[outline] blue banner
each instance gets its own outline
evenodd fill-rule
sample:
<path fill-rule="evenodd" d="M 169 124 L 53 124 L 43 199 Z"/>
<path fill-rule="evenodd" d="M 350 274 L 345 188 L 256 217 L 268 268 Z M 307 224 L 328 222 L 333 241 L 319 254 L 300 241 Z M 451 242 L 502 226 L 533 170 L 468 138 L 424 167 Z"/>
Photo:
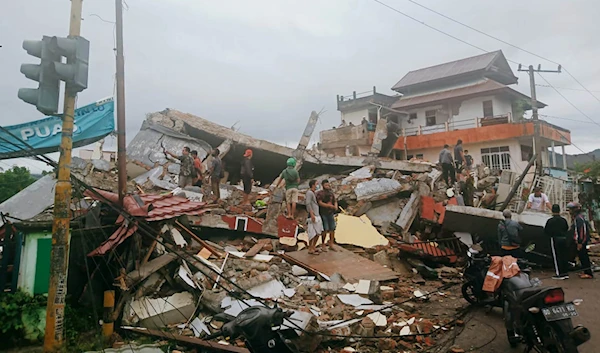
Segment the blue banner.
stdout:
<path fill-rule="evenodd" d="M 31 146 L 37 155 L 59 151 L 62 128 L 62 121 L 60 117 L 51 116 L 39 120 L 23 124 L 3 127 L 0 131 L 0 160 L 20 157 L 31 156 Z M 114 131 L 114 100 L 111 98 L 96 102 L 75 110 L 75 114 L 73 138 L 73 148 L 84 146 L 95 142 L 105 137 Z"/>

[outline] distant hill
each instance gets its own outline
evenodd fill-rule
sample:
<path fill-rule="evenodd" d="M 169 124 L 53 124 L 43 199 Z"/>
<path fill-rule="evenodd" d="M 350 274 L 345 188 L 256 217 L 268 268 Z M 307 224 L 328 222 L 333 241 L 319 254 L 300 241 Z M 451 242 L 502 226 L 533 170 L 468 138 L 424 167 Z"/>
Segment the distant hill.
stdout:
<path fill-rule="evenodd" d="M 574 169 L 576 164 L 584 164 L 589 162 L 595 159 L 600 161 L 600 148 L 586 154 L 578 154 L 572 155 L 566 154 L 567 165 L 567 169 Z M 557 153 L 556 156 L 557 168 L 564 168 L 563 163 L 562 154 Z"/>

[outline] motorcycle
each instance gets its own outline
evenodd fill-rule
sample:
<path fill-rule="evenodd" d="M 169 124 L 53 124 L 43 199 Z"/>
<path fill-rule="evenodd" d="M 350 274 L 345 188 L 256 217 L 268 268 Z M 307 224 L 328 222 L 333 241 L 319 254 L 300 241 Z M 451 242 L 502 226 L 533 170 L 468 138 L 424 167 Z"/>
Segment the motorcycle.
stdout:
<path fill-rule="evenodd" d="M 223 336 L 229 339 L 234 339 L 242 335 L 245 340 L 246 346 L 251 353 L 296 353 L 297 351 L 291 340 L 286 337 L 286 331 L 280 329 L 274 330 L 273 328 L 282 326 L 285 319 L 289 319 L 294 312 L 290 311 L 285 312 L 280 308 L 270 308 L 262 306 L 254 306 L 245 309 L 239 313 L 237 317 L 222 313 L 214 316 L 213 320 L 224 322 L 221 330 L 210 335 L 204 339 L 208 340 Z"/>
<path fill-rule="evenodd" d="M 470 304 L 486 304 L 502 308 L 508 341 L 512 347 L 516 347 L 520 342 L 526 345 L 525 352 L 535 351 L 541 353 L 578 353 L 577 347 L 590 339 L 590 333 L 588 329 L 580 325 L 573 327 L 571 318 L 577 316 L 576 305 L 581 301 L 571 302 L 565 302 L 564 291 L 559 287 L 543 287 L 538 279 L 529 279 L 529 270 L 521 271 L 518 275 L 503 280 L 499 290 L 491 297 L 482 290 L 483 284 L 491 259 L 477 251 L 469 249 L 467 267 L 465 271 L 465 277 L 467 281 L 463 286 L 463 295 Z M 535 246 L 530 246 L 527 250 L 532 251 Z"/>

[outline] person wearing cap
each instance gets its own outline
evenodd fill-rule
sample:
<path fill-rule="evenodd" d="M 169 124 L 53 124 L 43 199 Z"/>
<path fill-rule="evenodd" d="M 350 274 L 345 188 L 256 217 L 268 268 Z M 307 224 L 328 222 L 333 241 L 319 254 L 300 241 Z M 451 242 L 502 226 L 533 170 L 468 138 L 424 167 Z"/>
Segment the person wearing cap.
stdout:
<path fill-rule="evenodd" d="M 253 175 L 254 167 L 252 162 L 253 152 L 251 149 L 247 149 L 243 156 L 244 158 L 241 165 L 241 171 L 240 173 L 243 184 L 244 191 L 243 200 L 242 204 L 246 205 L 250 205 L 249 196 L 252 190 L 253 182 L 254 184 Z"/>
<path fill-rule="evenodd" d="M 534 192 L 531 194 L 529 196 L 526 208 L 531 210 L 544 212 L 547 210 L 551 209 L 551 205 L 547 196 L 541 191 L 541 187 L 534 187 Z"/>
<path fill-rule="evenodd" d="M 295 158 L 289 158 L 286 163 L 288 167 L 280 174 L 280 180 L 276 188 L 280 187 L 281 183 L 285 180 L 285 185 L 286 191 L 285 195 L 287 210 L 287 218 L 291 219 L 295 218 L 296 206 L 298 199 L 298 188 L 300 181 L 299 172 L 295 169 L 296 165 L 296 161 Z"/>
<path fill-rule="evenodd" d="M 556 276 L 551 277 L 556 280 L 564 280 L 569 278 L 568 273 L 568 262 L 567 253 L 568 249 L 567 242 L 567 232 L 569 228 L 567 220 L 560 216 L 560 207 L 557 203 L 552 206 L 552 217 L 546 223 L 544 230 L 545 234 L 550 237 L 552 253 L 553 257 Z"/>
<path fill-rule="evenodd" d="M 502 251 L 502 256 L 511 256 L 517 258 L 521 257 L 520 249 L 521 241 L 519 234 L 519 232 L 523 230 L 522 226 L 517 222 L 512 219 L 512 214 L 510 210 L 504 210 L 503 215 L 505 219 L 499 222 L 497 229 L 498 239 Z"/>
<path fill-rule="evenodd" d="M 442 178 L 446 183 L 448 187 L 452 187 L 456 182 L 456 174 L 453 162 L 452 154 L 450 151 L 450 146 L 447 144 L 445 144 L 443 149 L 440 151 L 439 158 L 439 162 L 442 168 Z M 452 185 L 450 182 L 451 179 Z"/>
<path fill-rule="evenodd" d="M 589 224 L 585 219 L 583 215 L 581 205 L 577 202 L 570 202 L 567 206 L 568 209 L 572 218 L 571 228 L 569 230 L 568 234 L 572 236 L 577 246 L 578 257 L 579 257 L 583 271 L 579 278 L 586 279 L 593 279 L 593 273 L 587 249 L 587 245 L 590 238 L 590 228 Z"/>

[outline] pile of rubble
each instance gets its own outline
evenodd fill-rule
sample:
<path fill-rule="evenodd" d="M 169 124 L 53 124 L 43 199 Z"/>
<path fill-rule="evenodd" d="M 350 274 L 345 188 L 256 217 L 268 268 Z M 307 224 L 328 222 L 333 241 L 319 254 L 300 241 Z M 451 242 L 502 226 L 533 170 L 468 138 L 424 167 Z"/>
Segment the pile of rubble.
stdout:
<path fill-rule="evenodd" d="M 302 229 L 307 217 L 306 210 L 301 205 L 293 222 L 294 231 L 272 234 L 262 231 L 272 213 L 280 224 L 288 219 L 282 216 L 282 200 L 275 200 L 282 191 L 255 187 L 250 197 L 255 207 L 241 207 L 241 188 L 237 185 L 222 185 L 224 201 L 218 204 L 201 203 L 205 190 L 193 187 L 155 194 L 156 190 L 134 180 L 133 187 L 139 193 L 127 196 L 125 210 L 148 223 L 147 229 L 125 219 L 117 220 L 118 230 L 89 256 L 109 256 L 113 250 L 126 256 L 115 284 L 120 290 L 114 318 L 122 317 L 123 329 L 201 346 L 207 343 L 202 339 L 219 330 L 223 323 L 213 319 L 218 312 L 236 316 L 249 305 L 276 305 L 294 313 L 284 326 L 295 333 L 294 343 L 300 351 L 325 351 L 330 348 L 341 349 L 346 352 L 359 351 L 425 351 L 445 340 L 445 333 L 460 322 L 457 318 L 465 303 L 456 299 L 461 295 L 455 286 L 461 279 L 455 266 L 463 245 L 421 240 L 437 238 L 442 226 L 433 227 L 421 222 L 422 197 L 431 197 L 445 204 L 456 198 L 449 198 L 444 183 L 439 182 L 440 172 L 436 169 L 423 173 L 409 173 L 366 166 L 347 174 L 315 176 L 318 181 L 329 180 L 343 212 L 337 214 L 336 250 L 316 256 L 306 253 L 306 235 Z M 99 190 L 87 195 L 100 201 L 116 200 L 116 194 Z M 221 341 L 220 349 L 244 345 L 240 339 L 234 342 Z M 306 179 L 300 186 L 300 206 L 309 184 Z M 121 338 L 115 337 L 116 346 Z"/>

